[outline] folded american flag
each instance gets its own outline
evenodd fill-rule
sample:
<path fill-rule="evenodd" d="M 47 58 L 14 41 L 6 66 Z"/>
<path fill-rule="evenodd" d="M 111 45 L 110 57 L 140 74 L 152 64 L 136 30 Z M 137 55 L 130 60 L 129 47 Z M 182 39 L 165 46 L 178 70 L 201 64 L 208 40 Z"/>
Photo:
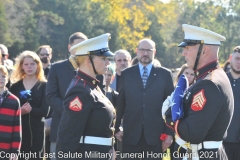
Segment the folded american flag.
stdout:
<path fill-rule="evenodd" d="M 173 122 L 175 122 L 181 118 L 182 118 L 184 114 L 183 111 L 183 102 L 184 94 L 188 87 L 188 80 L 186 76 L 185 75 L 181 75 L 179 78 L 178 82 L 173 94 L 171 107 L 172 117 Z"/>

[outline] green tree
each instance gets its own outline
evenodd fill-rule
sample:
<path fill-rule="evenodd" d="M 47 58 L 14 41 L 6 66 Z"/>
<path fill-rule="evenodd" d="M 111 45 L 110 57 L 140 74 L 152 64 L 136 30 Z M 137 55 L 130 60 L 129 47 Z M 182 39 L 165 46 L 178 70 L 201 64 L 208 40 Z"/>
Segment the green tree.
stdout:
<path fill-rule="evenodd" d="M 6 19 L 4 18 L 6 17 L 5 10 L 5 2 L 2 0 L 0 0 L 0 36 L 1 34 L 0 39 L 0 43 L 2 43 L 8 46 L 8 45 L 12 43 L 10 36 L 8 33 L 8 24 Z"/>

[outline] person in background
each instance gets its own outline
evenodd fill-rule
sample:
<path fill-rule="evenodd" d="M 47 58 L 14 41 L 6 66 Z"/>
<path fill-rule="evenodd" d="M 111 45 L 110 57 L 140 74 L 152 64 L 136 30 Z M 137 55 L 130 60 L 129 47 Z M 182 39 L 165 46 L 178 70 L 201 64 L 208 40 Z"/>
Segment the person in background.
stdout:
<path fill-rule="evenodd" d="M 21 126 L 21 116 L 20 103 L 18 98 L 10 92 L 8 90 L 6 86 L 6 85 L 8 81 L 8 72 L 5 66 L 1 65 L 0 66 L 0 152 L 1 160 L 17 160 L 17 153 L 18 155 L 20 151 L 21 141 Z M 10 153 L 12 153 L 12 157 L 10 159 L 8 158 L 2 158 L 5 156 Z"/>
<path fill-rule="evenodd" d="M 153 159 L 155 158 L 147 155 L 147 153 L 162 153 L 172 144 L 173 133 L 165 124 L 163 120 L 159 115 L 161 115 L 161 106 L 163 102 L 173 91 L 173 83 L 171 75 L 171 71 L 163 67 L 156 66 L 153 62 L 156 52 L 155 42 L 150 39 L 142 39 L 137 46 L 136 51 L 139 63 L 122 71 L 120 85 L 121 86 L 116 105 L 117 117 L 115 129 L 115 135 L 118 140 L 123 142 L 123 153 L 139 153 L 144 154 L 145 159 Z M 123 133 L 119 128 L 122 121 L 123 117 Z M 160 139 L 160 135 L 164 135 L 165 139 Z M 130 159 L 132 158 L 126 155 L 125 159 Z M 133 158 L 140 159 L 136 157 Z"/>
<path fill-rule="evenodd" d="M 9 89 L 11 85 L 10 76 L 12 72 L 13 66 L 13 62 L 9 59 L 8 58 L 9 54 L 8 53 L 8 49 L 5 45 L 1 44 L 0 45 L 0 55 L 1 53 L 0 64 L 1 64 L 5 66 L 7 68 L 9 77 L 8 79 L 8 83 L 6 85 L 7 88 Z"/>
<path fill-rule="evenodd" d="M 120 86 L 121 72 L 125 69 L 131 66 L 131 57 L 130 53 L 126 50 L 121 49 L 117 51 L 114 54 L 114 59 L 116 66 L 116 73 L 111 84 L 110 83 L 110 87 L 114 89 L 115 91 L 119 92 Z"/>
<path fill-rule="evenodd" d="M 42 63 L 45 77 L 47 78 L 51 65 L 52 53 L 52 48 L 48 45 L 43 45 L 39 47 L 37 51 L 38 56 L 39 56 Z M 50 152 L 50 129 L 51 123 L 52 117 L 51 119 L 52 110 L 53 109 L 49 108 L 49 111 L 47 116 L 45 120 L 45 153 L 49 154 Z M 50 160 L 50 158 L 46 158 L 46 160 Z"/>
<path fill-rule="evenodd" d="M 39 56 L 43 65 L 44 74 L 47 79 L 47 77 L 51 66 L 52 52 L 52 48 L 48 45 L 43 45 L 39 47 L 37 51 L 37 53 Z"/>
<path fill-rule="evenodd" d="M 9 70 L 11 70 L 13 67 L 13 61 L 9 59 L 9 56 L 8 49 L 5 45 L 1 44 L 0 45 L 0 50 L 2 50 L 2 64 L 8 67 L 6 68 Z"/>
<path fill-rule="evenodd" d="M 226 72 L 228 72 L 231 68 L 230 60 L 228 58 L 227 62 L 226 60 L 223 66 L 223 70 Z"/>
<path fill-rule="evenodd" d="M 13 83 L 10 89 L 11 92 L 19 98 L 21 106 L 22 128 L 22 138 L 21 153 L 36 153 L 35 159 L 41 160 L 43 156 L 44 144 L 44 124 L 43 120 L 47 115 L 49 107 L 46 102 L 45 96 L 46 80 L 42 67 L 41 61 L 38 55 L 31 51 L 25 51 L 18 55 L 16 59 L 16 63 L 14 67 L 15 69 L 12 74 L 11 79 Z M 28 157 L 25 157 L 26 154 L 23 154 L 18 160 L 24 160 Z"/>
<path fill-rule="evenodd" d="M 113 67 L 110 65 L 109 65 L 104 77 L 105 77 L 106 86 L 104 91 L 106 96 L 111 102 L 116 109 L 116 105 L 117 97 L 119 93 L 112 88 L 110 86 L 111 82 L 112 83 L 115 73 Z M 118 141 L 115 137 L 116 140 L 114 146 L 114 150 L 117 151 L 122 151 L 122 142 Z M 120 159 L 119 155 L 118 157 L 116 157 L 117 160 L 121 160 Z"/>
<path fill-rule="evenodd" d="M 227 75 L 230 81 L 233 92 L 234 100 L 234 109 L 233 116 L 231 120 L 231 122 L 227 130 L 227 135 L 223 141 L 223 145 L 225 149 L 226 153 L 228 157 L 228 160 L 239 160 L 240 158 L 240 123 L 239 125 L 240 119 L 240 72 L 240 46 L 236 46 L 233 50 L 232 57 L 231 55 L 230 62 L 231 68 L 229 72 L 227 72 Z"/>
<path fill-rule="evenodd" d="M 108 39 L 110 38 L 110 34 L 103 34 L 103 35 L 86 40 L 73 46 L 70 50 L 76 52 L 76 54 L 71 56 L 70 60 L 73 66 L 78 70 L 77 74 L 71 82 L 64 98 L 64 107 L 61 120 L 59 126 L 56 151 L 57 153 L 61 152 L 65 154 L 74 153 L 82 153 L 82 156 L 77 158 L 73 157 L 57 157 L 57 159 L 65 159 L 69 160 L 82 159 L 89 159 L 88 155 L 90 154 L 90 159 L 98 159 L 108 160 L 112 158 L 114 138 L 113 137 L 115 116 L 116 118 L 115 110 L 112 104 L 102 92 L 98 85 L 99 81 L 96 79 L 96 75 L 106 74 L 105 73 L 109 64 L 108 57 L 114 56 L 108 47 Z M 94 154 L 99 153 L 106 155 L 106 157 L 99 157 Z M 110 152 L 110 155 L 105 154 Z"/>
<path fill-rule="evenodd" d="M 182 65 L 181 69 L 178 74 L 176 78 L 176 84 L 178 81 L 180 76 L 183 74 L 187 77 L 189 85 L 190 87 L 194 82 L 195 76 L 194 71 L 191 67 L 190 69 L 187 64 L 183 64 L 185 65 Z"/>
<path fill-rule="evenodd" d="M 133 66 L 137 64 L 138 64 L 139 60 L 138 62 L 137 56 L 133 58 L 131 62 L 131 66 Z"/>
<path fill-rule="evenodd" d="M 105 89 L 105 93 L 106 97 L 110 100 L 114 107 L 115 107 L 118 94 L 118 92 L 117 92 L 113 89 L 110 87 L 110 85 L 112 81 L 114 76 L 114 72 L 113 67 L 109 66 L 108 67 L 108 68 L 105 74 L 105 80 L 106 84 Z"/>
<path fill-rule="evenodd" d="M 53 111 L 52 114 L 52 118 L 50 134 L 50 138 L 51 144 L 50 149 L 51 153 L 55 153 L 56 147 L 56 143 L 58 127 L 59 125 L 63 110 L 63 99 L 70 83 L 76 74 L 77 71 L 74 69 L 71 63 L 68 59 L 52 64 L 48 75 L 48 80 L 46 88 L 46 101 Z M 68 51 L 73 55 L 76 53 L 74 51 L 70 51 L 70 49 L 72 46 L 84 41 L 84 40 L 88 39 L 86 35 L 80 32 L 76 32 L 69 37 Z M 55 157 L 52 157 L 51 160 L 55 160 Z"/>

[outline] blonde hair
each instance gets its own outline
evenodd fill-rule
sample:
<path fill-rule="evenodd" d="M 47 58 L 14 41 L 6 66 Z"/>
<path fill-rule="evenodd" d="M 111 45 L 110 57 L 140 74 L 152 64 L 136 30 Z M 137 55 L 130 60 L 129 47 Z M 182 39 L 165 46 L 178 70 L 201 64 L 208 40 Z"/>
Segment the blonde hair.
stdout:
<path fill-rule="evenodd" d="M 24 59 L 28 57 L 28 58 L 32 58 L 33 60 L 37 65 L 37 69 L 35 74 L 38 80 L 41 81 L 46 82 L 46 78 L 45 78 L 43 69 L 41 60 L 40 59 L 38 55 L 34 52 L 26 50 L 26 51 L 23 52 L 16 57 L 15 62 L 14 68 L 13 72 L 11 76 L 11 80 L 13 83 L 18 81 L 24 78 L 25 78 L 26 74 L 22 68 L 22 66 Z"/>
<path fill-rule="evenodd" d="M 79 67 L 84 61 L 88 56 L 84 55 L 85 56 L 79 56 L 71 55 L 69 58 L 69 60 L 75 69 L 79 68 Z"/>

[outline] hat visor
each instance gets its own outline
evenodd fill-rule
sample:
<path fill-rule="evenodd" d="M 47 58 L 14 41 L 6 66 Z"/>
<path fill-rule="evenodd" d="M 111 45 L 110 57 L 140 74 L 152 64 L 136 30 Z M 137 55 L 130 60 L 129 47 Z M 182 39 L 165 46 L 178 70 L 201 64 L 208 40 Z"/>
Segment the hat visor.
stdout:
<path fill-rule="evenodd" d="M 100 52 L 99 52 L 91 55 L 101 56 L 106 57 L 113 57 L 115 55 L 110 51 L 105 51 L 107 52 L 102 52 L 104 53 Z"/>
<path fill-rule="evenodd" d="M 183 48 L 187 46 L 187 43 L 186 42 L 182 42 L 177 46 L 179 47 L 183 47 Z"/>

